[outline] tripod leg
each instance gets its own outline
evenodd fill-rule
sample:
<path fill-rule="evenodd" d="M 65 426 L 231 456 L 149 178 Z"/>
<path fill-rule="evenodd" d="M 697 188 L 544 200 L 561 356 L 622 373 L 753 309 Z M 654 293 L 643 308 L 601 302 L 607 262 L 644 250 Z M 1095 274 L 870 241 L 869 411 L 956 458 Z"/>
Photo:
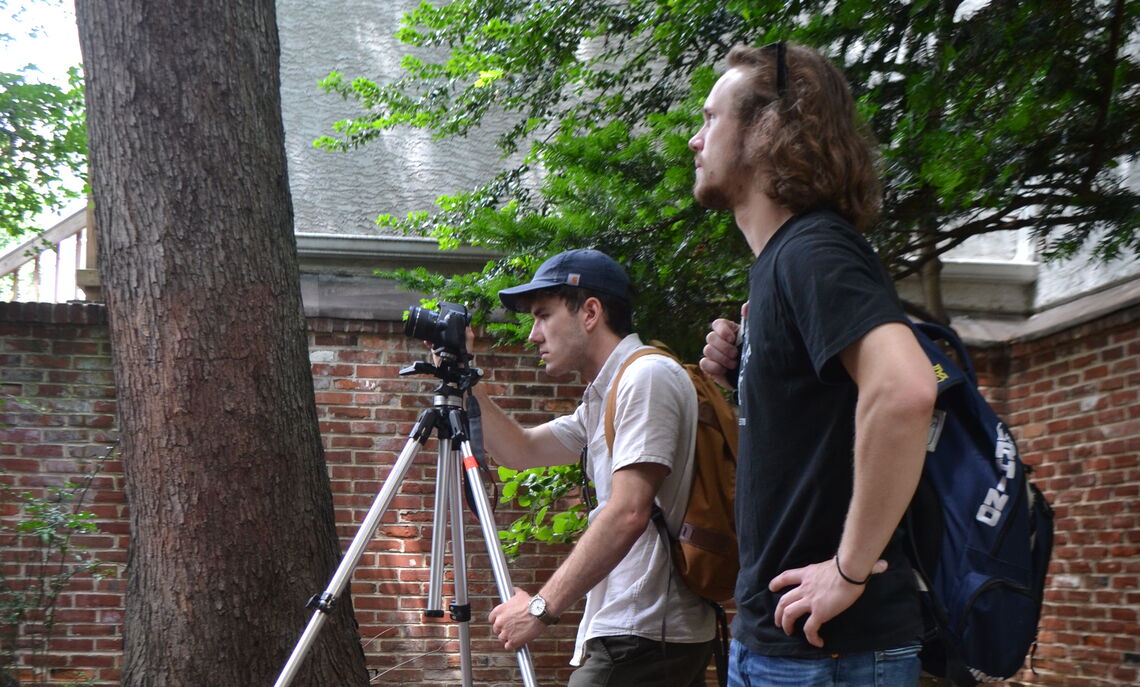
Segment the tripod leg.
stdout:
<path fill-rule="evenodd" d="M 461 503 L 462 488 L 457 451 L 448 462 L 448 468 L 446 472 L 449 498 L 452 551 L 452 562 L 454 570 L 454 599 L 451 608 L 451 618 L 458 623 L 461 658 L 461 665 L 464 687 L 473 686 L 473 670 L 470 646 L 470 631 L 471 609 L 468 597 L 468 580 L 466 560 L 465 541 Z"/>
<path fill-rule="evenodd" d="M 444 615 L 442 601 L 442 573 L 446 542 L 445 529 L 451 482 L 447 477 L 449 472 L 454 473 L 451 457 L 452 451 L 450 438 L 440 437 L 439 442 L 439 452 L 437 462 L 435 499 L 434 506 L 428 595 L 425 617 L 440 618 Z"/>
<path fill-rule="evenodd" d="M 428 408 L 420 417 L 402 451 L 385 480 L 383 485 L 326 589 L 319 597 L 314 596 L 307 606 L 316 609 L 293 652 L 275 683 L 275 687 L 286 687 L 292 681 L 311 645 L 348 582 L 366 547 L 373 536 L 414 458 L 418 447 L 425 441 L 438 421 L 437 411 Z"/>
<path fill-rule="evenodd" d="M 505 602 L 513 596 L 514 588 L 510 581 L 505 557 L 500 544 L 492 510 L 490 506 L 479 470 L 479 464 L 474 455 L 470 441 L 465 440 L 461 442 L 463 453 L 463 465 L 469 480 L 478 516 L 501 602 Z M 516 656 L 525 687 L 537 687 L 537 683 L 532 660 L 528 647 L 524 646 L 516 651 Z"/>

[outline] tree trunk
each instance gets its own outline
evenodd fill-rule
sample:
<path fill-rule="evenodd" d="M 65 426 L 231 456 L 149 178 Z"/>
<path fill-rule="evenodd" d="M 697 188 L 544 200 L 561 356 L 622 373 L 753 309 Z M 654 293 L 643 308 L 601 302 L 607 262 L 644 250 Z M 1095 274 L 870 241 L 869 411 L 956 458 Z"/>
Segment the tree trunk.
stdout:
<path fill-rule="evenodd" d="M 124 686 L 269 685 L 281 669 L 309 618 L 305 599 L 326 587 L 339 558 L 329 483 L 320 442 L 302 310 L 279 98 L 279 51 L 274 0 L 78 0 L 76 4 L 86 77 L 91 169 L 103 293 L 108 307 L 131 530 L 124 635 Z M 312 648 L 296 685 L 365 685 L 368 679 L 349 603 L 341 603 Z"/>
<path fill-rule="evenodd" d="M 938 255 L 929 255 L 931 251 L 927 251 L 928 258 L 921 267 L 919 274 L 926 311 L 933 317 L 934 321 L 944 324 L 949 324 L 950 319 L 946 310 L 942 294 L 942 282 L 941 277 L 943 263 Z"/>

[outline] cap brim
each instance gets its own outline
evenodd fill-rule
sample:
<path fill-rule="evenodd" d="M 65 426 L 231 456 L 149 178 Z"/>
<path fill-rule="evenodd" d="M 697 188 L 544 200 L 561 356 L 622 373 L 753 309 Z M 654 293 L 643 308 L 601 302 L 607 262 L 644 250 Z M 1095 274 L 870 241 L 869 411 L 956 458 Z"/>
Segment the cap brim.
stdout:
<path fill-rule="evenodd" d="M 519 302 L 521 296 L 537 291 L 559 286 L 564 282 L 549 280 L 536 280 L 525 284 L 501 290 L 499 293 L 500 300 L 506 309 L 516 312 L 522 312 Z"/>

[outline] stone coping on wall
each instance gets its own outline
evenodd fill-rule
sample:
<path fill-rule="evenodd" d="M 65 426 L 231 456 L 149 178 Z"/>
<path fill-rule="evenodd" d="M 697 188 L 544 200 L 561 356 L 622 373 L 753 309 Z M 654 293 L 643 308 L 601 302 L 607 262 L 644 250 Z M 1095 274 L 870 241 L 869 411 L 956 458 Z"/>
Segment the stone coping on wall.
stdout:
<path fill-rule="evenodd" d="M 9 302 L 0 302 L 0 322 L 26 322 L 46 324 L 84 324 L 103 325 L 107 323 L 106 306 L 101 303 L 81 302 L 76 301 L 65 303 Z"/>
<path fill-rule="evenodd" d="M 975 316 L 957 316 L 951 324 L 967 344 L 983 347 L 1033 340 L 1119 312 L 1126 316 L 1140 304 L 1140 279 L 1133 278 L 1041 311 L 1027 318 L 990 318 Z M 306 315 L 311 318 L 331 318 L 364 321 L 399 322 L 408 306 L 418 304 L 419 295 L 404 291 L 391 281 L 368 277 L 302 274 L 302 295 Z M 25 322 L 87 324 L 106 324 L 106 306 L 100 303 L 74 302 L 58 304 L 44 303 L 0 302 L 0 322 Z"/>
<path fill-rule="evenodd" d="M 1031 262 L 976 260 L 958 260 L 946 259 L 942 264 L 940 275 L 942 299 L 947 310 L 951 312 L 970 313 L 982 312 L 995 317 L 1023 318 L 1032 312 L 1035 288 L 1040 264 Z M 899 294 L 903 299 L 915 303 L 922 303 L 924 299 L 921 278 L 917 275 L 912 275 L 896 283 Z"/>
<path fill-rule="evenodd" d="M 376 235 L 337 235 L 298 232 L 296 236 L 298 254 L 302 272 L 325 271 L 342 274 L 372 274 L 375 269 L 392 269 L 423 265 L 445 274 L 452 274 L 481 269 L 487 261 L 500 255 L 486 249 L 462 245 L 452 250 L 442 250 L 437 240 L 431 238 Z"/>
<path fill-rule="evenodd" d="M 1097 291 L 1045 309 L 1026 318 L 990 318 L 975 316 L 961 316 L 953 318 L 952 325 L 967 345 L 986 346 L 1031 341 L 1119 312 L 1126 313 L 1140 305 L 1140 278 L 1132 278 L 1123 282 L 1108 286 Z"/>
<path fill-rule="evenodd" d="M 452 250 L 441 250 L 436 239 L 412 237 L 296 233 L 301 275 L 301 295 L 306 316 L 355 319 L 400 320 L 409 306 L 418 305 L 424 294 L 406 291 L 396 281 L 375 276 L 375 271 L 422 266 L 447 275 L 481 270 L 497 254 L 481 248 L 462 246 Z"/>

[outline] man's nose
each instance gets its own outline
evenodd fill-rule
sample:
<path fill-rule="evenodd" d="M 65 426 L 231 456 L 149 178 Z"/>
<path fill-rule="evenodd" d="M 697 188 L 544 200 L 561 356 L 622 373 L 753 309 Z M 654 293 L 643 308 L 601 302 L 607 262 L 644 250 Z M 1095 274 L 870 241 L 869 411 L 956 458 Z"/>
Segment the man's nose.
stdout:
<path fill-rule="evenodd" d="M 703 147 L 703 134 L 704 128 L 702 127 L 698 132 L 691 137 L 688 142 L 688 147 L 695 152 L 699 152 L 700 148 Z"/>

